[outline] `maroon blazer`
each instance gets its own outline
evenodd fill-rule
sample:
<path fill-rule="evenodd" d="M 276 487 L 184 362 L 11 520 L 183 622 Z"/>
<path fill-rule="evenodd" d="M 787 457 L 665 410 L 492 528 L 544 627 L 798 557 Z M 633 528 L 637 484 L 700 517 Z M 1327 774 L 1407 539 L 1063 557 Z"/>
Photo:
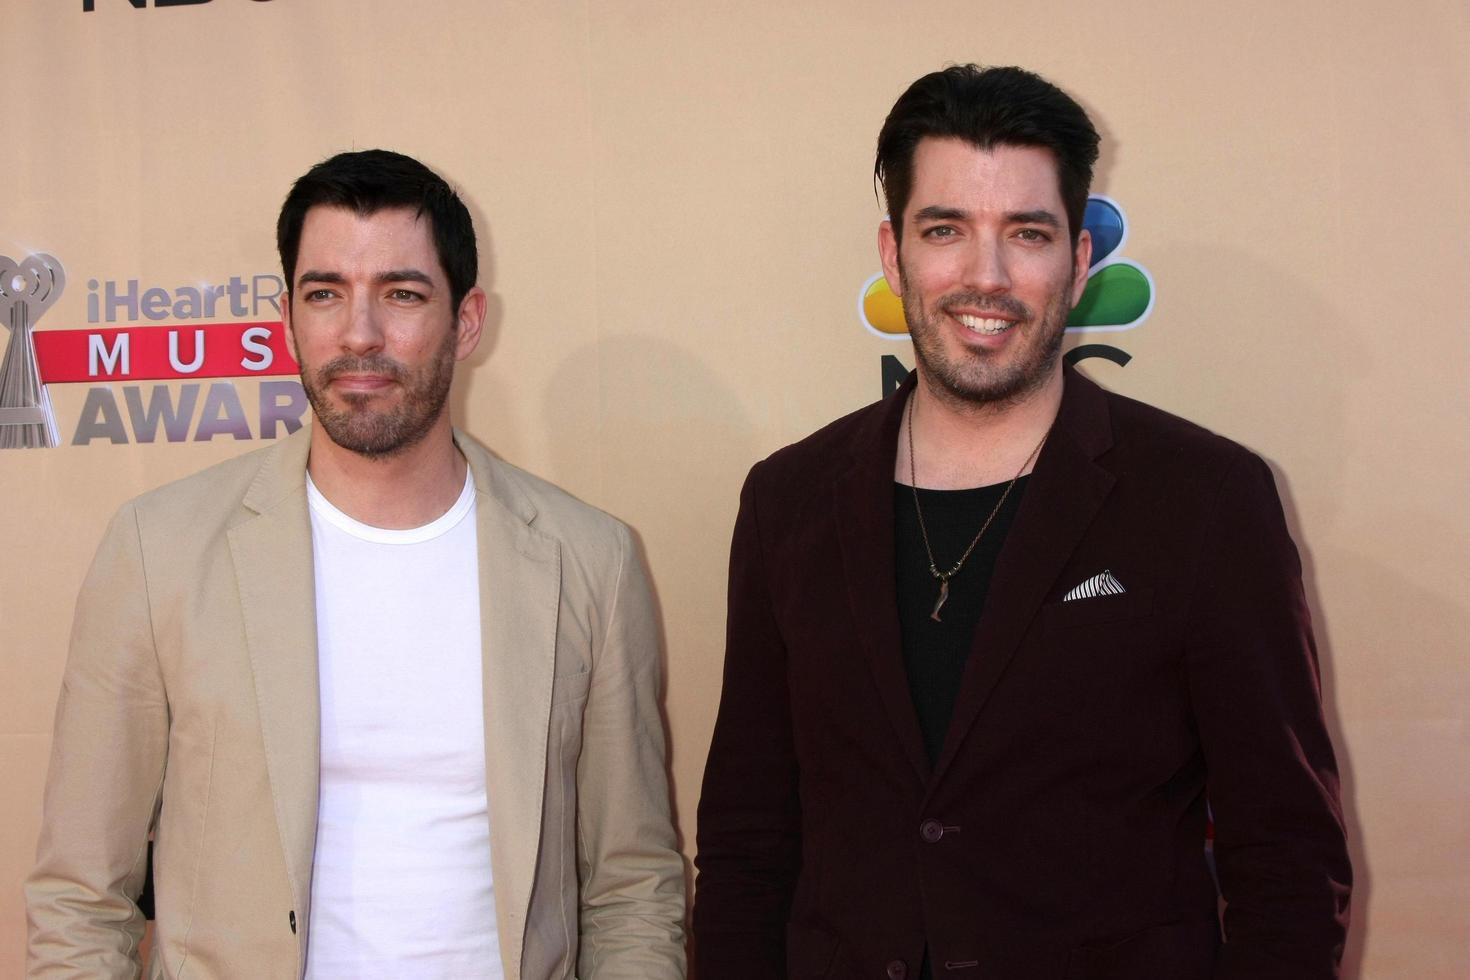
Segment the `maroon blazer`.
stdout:
<path fill-rule="evenodd" d="M 930 769 L 902 667 L 894 572 L 893 469 L 903 403 L 914 383 L 758 463 L 746 481 L 732 547 L 724 688 L 699 807 L 694 937 L 698 979 L 915 978 L 927 943 L 935 980 L 1316 980 L 1336 977 L 1345 935 L 1350 878 L 1334 758 L 1321 711 L 1315 651 L 1294 548 L 1268 466 L 1247 450 L 1180 419 L 1104 390 L 1069 368 L 1060 412 L 998 559 L 943 751 Z M 1205 854 L 1207 788 L 1216 828 L 1215 851 L 1227 942 L 1220 946 L 1216 887 Z M 1068 590 L 1108 569 L 1126 593 L 1062 601 Z"/>

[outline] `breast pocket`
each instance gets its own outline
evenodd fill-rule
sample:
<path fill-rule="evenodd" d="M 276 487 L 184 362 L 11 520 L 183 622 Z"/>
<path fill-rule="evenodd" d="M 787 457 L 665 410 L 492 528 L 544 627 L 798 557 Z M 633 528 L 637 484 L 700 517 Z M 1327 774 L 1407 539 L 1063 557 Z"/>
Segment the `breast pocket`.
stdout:
<path fill-rule="evenodd" d="M 1079 627 L 1095 626 L 1141 620 L 1153 612 L 1153 589 L 1139 589 L 1116 595 L 1105 595 L 1054 603 L 1043 608 L 1041 614 L 1044 632 L 1051 634 Z"/>
<path fill-rule="evenodd" d="M 1067 741 L 1087 742 L 1098 755 L 1098 765 L 1174 752 L 1187 721 L 1181 687 L 1183 646 L 1151 590 L 1139 588 L 1125 594 L 1059 602 L 1043 608 L 1032 663 L 1036 698 L 1043 698 L 1053 709 L 1042 723 Z"/>

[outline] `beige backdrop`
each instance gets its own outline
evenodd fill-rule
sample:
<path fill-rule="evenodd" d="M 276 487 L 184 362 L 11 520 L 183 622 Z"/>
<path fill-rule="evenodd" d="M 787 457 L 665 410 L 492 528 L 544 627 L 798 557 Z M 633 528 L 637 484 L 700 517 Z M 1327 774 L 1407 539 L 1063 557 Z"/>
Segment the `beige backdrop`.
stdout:
<path fill-rule="evenodd" d="M 880 356 L 912 351 L 864 331 L 854 310 L 860 285 L 878 270 L 870 152 L 886 108 L 912 78 L 954 59 L 1028 65 L 1080 95 L 1106 135 L 1098 188 L 1125 207 L 1132 228 L 1125 252 L 1153 273 L 1158 307 L 1136 330 L 1094 337 L 1131 353 L 1127 367 L 1088 361 L 1095 379 L 1237 437 L 1274 464 L 1305 559 L 1358 874 L 1348 976 L 1368 980 L 1463 978 L 1470 942 L 1470 759 L 1466 483 L 1470 460 L 1462 379 L 1470 368 L 1461 291 L 1470 200 L 1470 8 L 1461 0 L 1417 0 L 1389 11 L 1366 0 L 1237 3 L 689 2 L 630 0 L 217 0 L 180 7 L 134 9 L 129 0 L 5 0 L 0 21 L 1 255 L 49 252 L 65 264 L 70 284 L 39 330 L 86 327 L 89 279 L 173 286 L 275 272 L 272 221 L 290 180 L 331 151 L 384 145 L 420 156 L 460 185 L 479 220 L 495 328 L 453 399 L 461 421 L 502 454 L 631 522 L 651 559 L 668 637 L 668 703 L 678 819 L 690 852 L 698 785 L 720 684 L 725 559 L 740 481 L 752 461 L 880 394 Z M 0 450 L 0 977 L 20 975 L 24 930 L 19 885 L 33 854 L 52 713 L 74 595 L 106 518 L 125 497 L 259 444 L 221 436 L 209 441 Z M 63 441 L 71 440 L 87 384 L 51 387 Z M 251 417 L 255 381 L 237 384 Z"/>

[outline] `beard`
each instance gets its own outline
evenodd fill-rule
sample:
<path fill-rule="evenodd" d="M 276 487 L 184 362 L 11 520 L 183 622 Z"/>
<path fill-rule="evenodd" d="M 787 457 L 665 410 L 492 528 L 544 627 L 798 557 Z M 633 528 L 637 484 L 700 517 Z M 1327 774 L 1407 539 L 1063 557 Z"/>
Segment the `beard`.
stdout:
<path fill-rule="evenodd" d="M 336 445 L 369 458 L 388 458 L 409 448 L 423 439 L 443 412 L 452 381 L 457 335 L 452 328 L 429 362 L 415 372 L 381 352 L 366 356 L 341 355 L 312 372 L 302 367 L 301 382 L 319 424 Z M 373 410 L 372 403 L 377 396 L 361 393 L 338 394 L 339 407 L 329 393 L 329 382 L 342 374 L 369 373 L 391 378 L 400 387 L 401 399 L 395 407 L 385 410 Z M 297 362 L 302 363 L 298 349 Z"/>
<path fill-rule="evenodd" d="M 1059 356 L 1070 306 L 1069 300 L 1075 273 L 1049 298 L 1039 318 L 1029 306 L 1009 295 L 988 295 L 964 289 L 939 298 L 932 312 L 927 309 L 899 263 L 905 318 L 921 370 L 941 397 L 967 404 L 999 407 L 1016 404 L 1043 387 L 1052 376 Z M 964 350 L 954 357 L 947 352 L 943 334 L 949 311 L 957 308 L 1003 314 L 1019 319 L 1007 330 L 1020 333 L 1004 352 Z"/>

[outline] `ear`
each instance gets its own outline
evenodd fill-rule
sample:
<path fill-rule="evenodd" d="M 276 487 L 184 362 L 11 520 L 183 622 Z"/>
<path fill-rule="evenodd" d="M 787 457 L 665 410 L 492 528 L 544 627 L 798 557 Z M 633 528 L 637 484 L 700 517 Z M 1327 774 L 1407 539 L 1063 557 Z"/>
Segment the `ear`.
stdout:
<path fill-rule="evenodd" d="M 902 297 L 902 279 L 899 260 L 899 242 L 891 220 L 885 219 L 880 223 L 878 231 L 878 247 L 884 275 L 893 295 Z"/>
<path fill-rule="evenodd" d="M 456 316 L 457 341 L 455 351 L 456 360 L 462 361 L 471 355 L 480 341 L 487 310 L 487 297 L 483 289 L 477 286 L 467 292 L 461 301 Z"/>
<path fill-rule="evenodd" d="M 1080 300 L 1085 290 L 1087 284 L 1091 262 L 1092 244 L 1090 233 L 1087 229 L 1082 229 L 1079 234 L 1074 257 L 1074 279 L 1072 289 L 1071 306 L 1075 307 Z"/>

